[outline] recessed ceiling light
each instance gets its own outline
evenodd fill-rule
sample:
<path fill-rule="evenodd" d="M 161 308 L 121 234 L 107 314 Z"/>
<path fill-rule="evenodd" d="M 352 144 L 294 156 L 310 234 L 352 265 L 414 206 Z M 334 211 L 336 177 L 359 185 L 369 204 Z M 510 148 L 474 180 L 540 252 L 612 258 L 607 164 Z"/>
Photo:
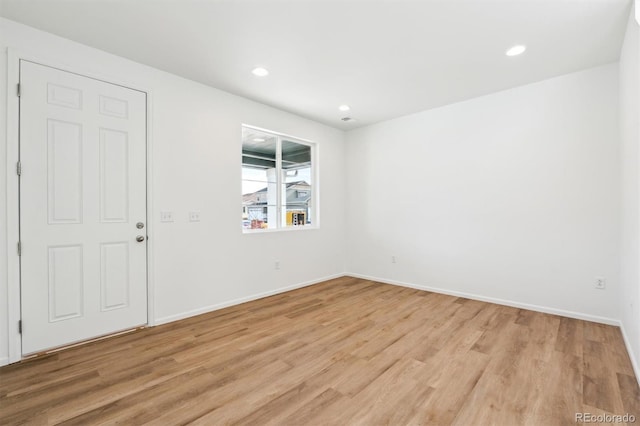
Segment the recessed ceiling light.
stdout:
<path fill-rule="evenodd" d="M 349 111 L 350 109 L 350 107 L 349 106 L 345 104 L 346 105 L 340 105 L 338 109 L 341 111 Z"/>
<path fill-rule="evenodd" d="M 507 50 L 505 53 L 508 56 L 516 56 L 521 54 L 526 50 L 526 46 L 524 45 L 515 45 Z"/>
<path fill-rule="evenodd" d="M 253 141 L 256 142 L 265 142 L 265 139 L 263 138 L 254 138 Z"/>
<path fill-rule="evenodd" d="M 267 76 L 269 73 L 270 72 L 266 69 L 261 67 L 257 67 L 252 70 L 252 73 L 257 76 L 262 77 Z"/>

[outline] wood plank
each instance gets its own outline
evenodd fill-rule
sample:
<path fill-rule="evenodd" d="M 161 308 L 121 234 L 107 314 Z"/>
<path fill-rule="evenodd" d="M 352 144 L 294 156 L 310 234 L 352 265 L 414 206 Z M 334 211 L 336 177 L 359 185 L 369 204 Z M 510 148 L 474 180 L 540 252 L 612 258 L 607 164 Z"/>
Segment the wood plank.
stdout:
<path fill-rule="evenodd" d="M 608 352 L 605 343 L 599 341 L 585 340 L 583 362 L 584 367 L 583 378 L 583 400 L 584 404 L 613 413 L 620 413 L 623 409 L 623 404 L 620 394 L 620 390 L 617 379 L 616 371 L 611 368 L 611 359 L 606 356 Z"/>

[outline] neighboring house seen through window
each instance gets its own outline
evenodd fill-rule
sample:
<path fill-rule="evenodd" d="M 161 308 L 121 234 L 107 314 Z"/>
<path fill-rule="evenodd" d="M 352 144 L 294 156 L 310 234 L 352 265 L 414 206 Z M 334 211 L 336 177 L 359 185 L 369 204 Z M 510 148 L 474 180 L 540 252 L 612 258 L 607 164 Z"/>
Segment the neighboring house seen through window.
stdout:
<path fill-rule="evenodd" d="M 244 230 L 278 229 L 308 226 L 315 224 L 313 167 L 314 145 L 291 137 L 243 126 L 242 133 L 242 226 Z"/>

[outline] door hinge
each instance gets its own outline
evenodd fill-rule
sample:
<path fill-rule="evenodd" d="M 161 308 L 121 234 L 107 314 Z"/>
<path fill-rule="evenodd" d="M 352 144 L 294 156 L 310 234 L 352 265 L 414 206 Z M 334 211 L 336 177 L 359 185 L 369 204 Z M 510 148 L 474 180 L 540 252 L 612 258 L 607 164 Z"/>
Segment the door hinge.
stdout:
<path fill-rule="evenodd" d="M 17 96 L 20 97 L 21 95 L 21 86 L 19 82 L 17 85 Z"/>
<path fill-rule="evenodd" d="M 21 176 L 22 170 L 22 166 L 20 161 L 18 161 L 16 167 L 16 171 L 18 176 Z"/>
<path fill-rule="evenodd" d="M 17 244 L 17 250 L 18 256 L 21 256 L 21 244 L 20 240 Z"/>
<path fill-rule="evenodd" d="M 22 334 L 23 327 L 22 326 L 22 320 L 19 320 L 18 323 L 18 330 L 19 334 Z"/>

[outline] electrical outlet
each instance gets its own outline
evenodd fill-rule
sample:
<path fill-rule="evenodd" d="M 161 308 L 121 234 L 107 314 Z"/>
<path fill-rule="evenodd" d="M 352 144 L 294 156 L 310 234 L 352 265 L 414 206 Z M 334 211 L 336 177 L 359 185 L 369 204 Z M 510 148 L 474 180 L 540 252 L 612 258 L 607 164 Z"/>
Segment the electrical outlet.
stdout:
<path fill-rule="evenodd" d="M 173 213 L 170 211 L 161 211 L 160 214 L 160 218 L 161 222 L 173 222 Z"/>
<path fill-rule="evenodd" d="M 199 222 L 200 220 L 200 211 L 192 211 L 190 212 L 189 213 L 189 221 L 192 222 Z"/>
<path fill-rule="evenodd" d="M 274 269 L 276 270 L 280 270 L 280 261 L 275 261 L 274 264 Z"/>
<path fill-rule="evenodd" d="M 397 262 L 396 256 L 391 256 L 391 263 L 396 264 L 394 263 L 398 263 Z"/>
<path fill-rule="evenodd" d="M 606 287 L 606 279 L 603 277 L 596 277 L 595 280 L 595 288 L 598 289 L 605 289 Z"/>

